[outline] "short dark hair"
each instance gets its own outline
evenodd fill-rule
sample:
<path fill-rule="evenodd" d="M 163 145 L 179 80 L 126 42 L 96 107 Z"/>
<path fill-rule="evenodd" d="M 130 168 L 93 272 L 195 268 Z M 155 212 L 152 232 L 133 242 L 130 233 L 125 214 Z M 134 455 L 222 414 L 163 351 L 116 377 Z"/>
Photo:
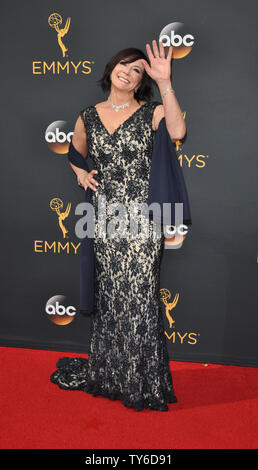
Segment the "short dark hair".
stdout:
<path fill-rule="evenodd" d="M 110 76 L 114 68 L 122 59 L 128 59 L 124 61 L 127 63 L 133 62 L 139 59 L 145 59 L 149 63 L 148 59 L 142 50 L 135 48 L 127 48 L 120 51 L 113 56 L 108 62 L 105 67 L 103 75 L 101 79 L 96 82 L 100 85 L 103 91 L 103 92 L 110 91 L 111 87 L 111 83 Z M 153 95 L 152 83 L 153 81 L 150 76 L 146 72 L 144 68 L 141 84 L 138 89 L 134 96 L 137 101 L 145 100 L 148 101 Z"/>

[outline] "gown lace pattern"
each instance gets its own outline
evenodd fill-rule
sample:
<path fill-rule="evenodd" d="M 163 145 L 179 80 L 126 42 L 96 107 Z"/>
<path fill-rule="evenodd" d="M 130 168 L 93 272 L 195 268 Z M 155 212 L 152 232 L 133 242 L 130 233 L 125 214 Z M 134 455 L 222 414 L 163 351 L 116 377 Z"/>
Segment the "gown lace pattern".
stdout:
<path fill-rule="evenodd" d="M 101 217 L 98 213 L 99 196 L 105 196 L 107 205 L 123 202 L 127 209 L 126 220 L 129 225 L 130 202 L 147 203 L 151 158 L 155 133 L 152 127 L 153 111 L 160 101 L 147 101 L 142 105 L 111 134 L 104 126 L 95 106 L 91 105 L 80 111 L 86 130 L 89 154 L 98 172 L 95 177 L 99 184 L 96 191 L 91 191 L 95 213 L 95 235 L 94 242 L 95 264 L 95 314 L 91 316 L 90 350 L 88 359 L 80 357 L 60 357 L 56 365 L 57 369 L 50 375 L 50 381 L 67 390 L 81 390 L 94 396 L 101 396 L 116 400 L 121 400 L 124 406 L 139 411 L 145 408 L 162 411 L 168 411 L 167 403 L 176 403 L 177 399 L 174 393 L 164 332 L 160 294 L 160 266 L 164 245 L 164 236 L 162 232 L 160 237 L 154 237 L 153 222 L 148 216 L 149 237 L 140 236 L 144 231 L 139 229 L 136 236 L 129 232 L 129 226 L 124 230 L 125 237 L 101 235 Z M 108 223 L 116 215 L 114 211 L 109 215 L 107 210 L 106 219 Z"/>

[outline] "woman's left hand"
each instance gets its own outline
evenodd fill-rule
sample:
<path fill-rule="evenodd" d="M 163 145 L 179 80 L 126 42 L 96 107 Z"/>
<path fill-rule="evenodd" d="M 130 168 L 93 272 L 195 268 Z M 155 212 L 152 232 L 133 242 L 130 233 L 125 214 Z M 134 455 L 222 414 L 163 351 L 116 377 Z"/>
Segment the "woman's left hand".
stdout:
<path fill-rule="evenodd" d="M 147 54 L 151 65 L 151 67 L 145 59 L 140 59 L 144 66 L 145 70 L 152 79 L 156 81 L 157 84 L 164 81 L 170 80 L 171 72 L 171 61 L 173 50 L 173 45 L 169 46 L 168 51 L 167 57 L 165 57 L 165 52 L 164 47 L 161 41 L 159 42 L 160 50 L 158 48 L 156 40 L 153 40 L 152 42 L 154 54 L 152 52 L 149 43 L 146 44 L 146 48 Z"/>

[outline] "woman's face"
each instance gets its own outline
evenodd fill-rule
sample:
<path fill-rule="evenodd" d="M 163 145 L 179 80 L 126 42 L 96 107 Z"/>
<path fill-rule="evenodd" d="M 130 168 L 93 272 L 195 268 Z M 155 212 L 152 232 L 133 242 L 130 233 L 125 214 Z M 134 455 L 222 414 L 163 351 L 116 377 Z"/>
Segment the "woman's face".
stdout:
<path fill-rule="evenodd" d="M 114 68 L 110 76 L 110 78 L 112 85 L 120 89 L 120 90 L 133 91 L 140 86 L 140 82 L 141 82 L 144 71 L 144 66 L 139 59 L 133 62 L 127 63 L 123 62 L 127 59 L 122 59 Z"/>

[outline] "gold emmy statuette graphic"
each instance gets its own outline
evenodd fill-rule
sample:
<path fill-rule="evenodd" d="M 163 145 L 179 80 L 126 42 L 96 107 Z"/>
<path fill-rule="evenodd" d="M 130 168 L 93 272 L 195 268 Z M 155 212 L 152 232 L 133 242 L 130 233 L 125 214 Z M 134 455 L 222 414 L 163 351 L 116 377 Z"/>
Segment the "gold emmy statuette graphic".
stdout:
<path fill-rule="evenodd" d="M 160 289 L 160 297 L 163 302 L 165 306 L 165 313 L 167 318 L 169 322 L 169 327 L 171 328 L 173 323 L 175 323 L 175 321 L 170 314 L 170 312 L 177 304 L 179 298 L 179 294 L 177 293 L 175 296 L 173 301 L 172 302 L 168 302 L 168 298 L 169 300 L 171 298 L 171 294 L 169 290 L 164 288 L 162 289 Z"/>
<path fill-rule="evenodd" d="M 50 27 L 55 29 L 57 33 L 57 37 L 58 43 L 62 51 L 63 57 L 65 57 L 68 50 L 64 44 L 63 45 L 62 39 L 67 33 L 69 29 L 70 25 L 70 21 L 71 19 L 69 16 L 67 19 L 64 28 L 60 29 L 59 27 L 62 23 L 62 18 L 60 14 L 56 13 L 52 13 L 49 17 L 48 19 L 48 23 Z"/>
<path fill-rule="evenodd" d="M 59 210 L 63 208 L 63 203 L 61 199 L 57 198 L 53 198 L 50 202 L 50 208 L 57 213 L 58 217 L 58 222 L 63 234 L 63 238 L 66 238 L 66 233 L 67 235 L 68 231 L 63 224 L 63 220 L 67 218 L 70 212 L 71 207 L 71 203 L 68 203 L 67 207 L 64 213 Z"/>

